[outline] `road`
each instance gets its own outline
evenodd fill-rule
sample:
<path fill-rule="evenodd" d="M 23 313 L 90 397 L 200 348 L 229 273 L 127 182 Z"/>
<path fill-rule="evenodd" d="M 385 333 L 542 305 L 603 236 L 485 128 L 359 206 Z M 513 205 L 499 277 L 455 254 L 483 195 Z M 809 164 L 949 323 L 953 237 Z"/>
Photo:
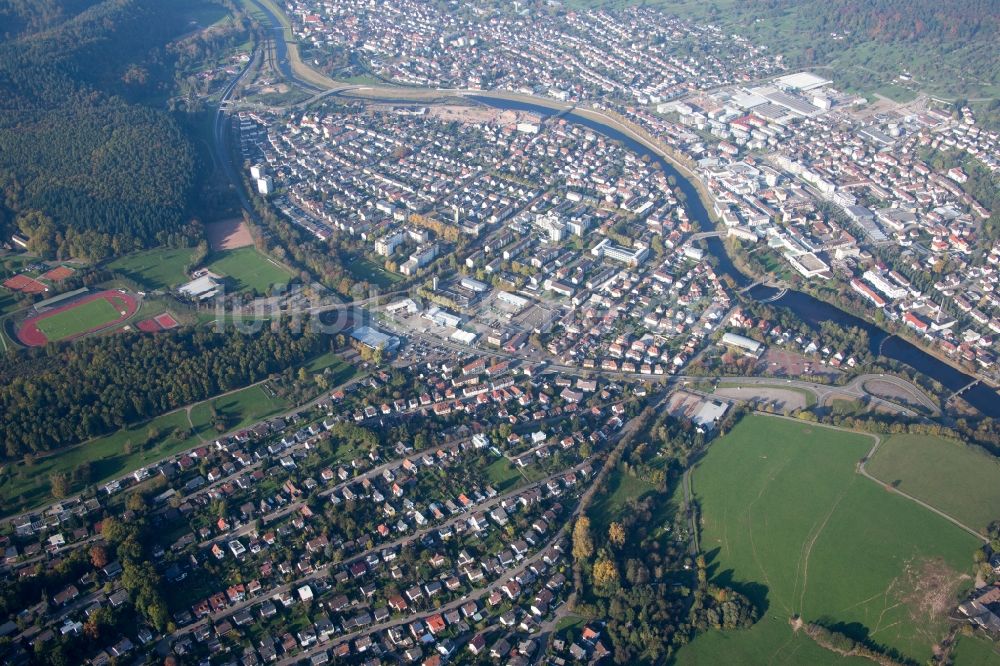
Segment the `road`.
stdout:
<path fill-rule="evenodd" d="M 219 611 L 211 613 L 204 618 L 175 632 L 174 636 L 183 636 L 210 622 L 214 623 L 241 610 L 251 608 L 286 592 L 290 593 L 305 584 L 320 578 L 326 578 L 330 567 L 344 567 L 386 550 L 393 550 L 417 541 L 425 536 L 443 528 L 467 521 L 470 515 L 480 512 L 487 512 L 504 501 L 518 496 L 530 489 L 539 487 L 570 472 L 577 472 L 585 465 L 585 461 L 576 466 L 551 475 L 540 480 L 475 504 L 464 511 L 442 522 L 431 525 L 399 538 L 378 544 L 339 562 L 323 564 L 312 573 L 271 589 L 260 596 L 250 598 Z M 411 615 L 338 638 L 338 642 L 362 634 L 388 628 L 439 612 L 458 607 L 471 599 L 479 599 L 496 585 L 480 589 L 441 608 Z M 536 553 L 535 557 L 524 560 L 521 567 L 504 574 L 506 578 L 512 577 L 523 570 L 552 546 L 565 529 L 565 524 L 563 529 Z M 303 658 L 313 652 L 309 651 L 298 656 L 296 660 Z"/>
<path fill-rule="evenodd" d="M 937 404 L 918 387 L 908 381 L 892 375 L 880 374 L 866 374 L 857 376 L 846 385 L 863 394 L 872 395 L 864 389 L 864 385 L 870 381 L 884 382 L 895 386 L 911 396 L 924 407 L 930 411 L 933 416 L 939 416 L 941 412 Z"/>
<path fill-rule="evenodd" d="M 489 585 L 478 589 L 461 598 L 435 609 L 416 613 L 341 636 L 336 637 L 330 644 L 338 644 L 368 634 L 372 634 L 457 608 L 471 600 L 478 601 L 496 589 L 500 585 L 524 572 L 528 567 L 541 559 L 545 553 L 565 537 L 579 515 L 588 508 L 596 492 L 612 467 L 610 463 L 617 458 L 616 454 L 631 438 L 643 423 L 641 415 L 632 419 L 615 435 L 616 443 L 614 451 L 607 456 L 601 470 L 581 496 L 573 511 L 556 533 L 531 556 L 527 557 L 517 566 Z M 327 649 L 329 645 L 325 644 L 316 646 L 279 661 L 279 666 L 290 666 Z M 555 478 L 565 475 L 566 470 L 549 478 Z M 549 479 L 544 479 L 539 484 L 544 483 Z"/>
<path fill-rule="evenodd" d="M 213 126 L 213 149 L 215 153 L 217 163 L 222 165 L 224 172 L 234 188 L 244 210 L 256 220 L 255 212 L 243 188 L 237 171 L 232 163 L 231 154 L 228 148 L 227 133 L 228 125 L 228 103 L 236 89 L 244 78 L 257 64 L 259 60 L 263 57 L 261 47 L 256 47 L 244 67 L 225 88 L 220 98 Z"/>
<path fill-rule="evenodd" d="M 824 405 L 838 396 L 845 396 L 868 400 L 872 405 L 879 405 L 911 417 L 921 417 L 919 413 L 907 407 L 868 393 L 863 387 L 865 382 L 876 379 L 890 383 L 904 390 L 915 398 L 935 416 L 940 414 L 938 407 L 918 388 L 906 380 L 890 375 L 865 374 L 854 378 L 845 385 L 833 385 L 810 382 L 801 380 L 764 377 L 744 377 L 734 376 L 711 378 L 703 377 L 699 379 L 716 379 L 721 382 L 736 383 L 742 386 L 764 386 L 778 388 L 790 388 L 810 391 L 816 396 L 818 404 Z"/>

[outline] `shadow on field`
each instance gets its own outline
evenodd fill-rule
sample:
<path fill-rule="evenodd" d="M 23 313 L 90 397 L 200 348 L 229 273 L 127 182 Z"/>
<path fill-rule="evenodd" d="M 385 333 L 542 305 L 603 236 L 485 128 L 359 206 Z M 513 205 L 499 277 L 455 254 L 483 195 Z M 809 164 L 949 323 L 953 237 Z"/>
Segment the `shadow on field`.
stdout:
<path fill-rule="evenodd" d="M 833 622 L 831 617 L 821 617 L 817 622 L 831 631 L 842 634 L 857 642 L 868 644 L 870 643 L 870 629 L 861 623 L 857 622 L 848 623 L 842 622 Z"/>
<path fill-rule="evenodd" d="M 759 617 L 763 617 L 769 609 L 768 593 L 769 589 L 766 585 L 752 581 L 737 581 L 733 579 L 733 569 L 720 570 L 720 565 L 716 560 L 722 548 L 718 547 L 704 553 L 708 580 L 721 587 L 727 587 L 732 589 L 748 598 L 757 610 Z"/>

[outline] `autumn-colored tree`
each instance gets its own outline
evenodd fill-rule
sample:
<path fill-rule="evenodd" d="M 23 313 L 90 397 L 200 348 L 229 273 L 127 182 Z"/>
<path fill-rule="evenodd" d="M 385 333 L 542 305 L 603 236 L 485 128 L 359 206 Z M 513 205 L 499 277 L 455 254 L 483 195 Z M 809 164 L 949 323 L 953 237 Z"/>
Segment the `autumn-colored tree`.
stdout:
<path fill-rule="evenodd" d="M 602 558 L 595 563 L 593 570 L 593 578 L 595 587 L 602 589 L 606 589 L 618 583 L 619 577 L 618 572 L 613 561 L 608 558 Z"/>
<path fill-rule="evenodd" d="M 576 521 L 573 532 L 573 542 L 572 553 L 574 558 L 579 561 L 587 559 L 593 555 L 594 550 L 594 546 L 590 531 L 590 521 L 588 517 L 584 516 L 580 516 Z"/>
<path fill-rule="evenodd" d="M 144 497 L 140 493 L 136 492 L 129 495 L 126 501 L 126 509 L 133 511 L 140 511 L 146 508 L 146 502 Z"/>
<path fill-rule="evenodd" d="M 106 549 L 103 545 L 98 544 L 93 546 L 92 546 L 89 552 L 91 561 L 94 567 L 99 569 L 102 568 L 108 564 L 108 557 Z"/>
<path fill-rule="evenodd" d="M 120 542 L 125 539 L 128 534 L 128 530 L 119 520 L 113 517 L 110 517 L 103 520 L 101 524 L 101 533 L 104 539 L 109 542 L 115 544 Z"/>
<path fill-rule="evenodd" d="M 624 545 L 626 538 L 626 532 L 624 526 L 618 522 L 612 522 L 609 527 L 608 535 L 610 543 L 617 548 L 619 548 Z"/>
<path fill-rule="evenodd" d="M 50 475 L 51 491 L 52 498 L 61 499 L 66 497 L 69 493 L 69 480 L 66 474 L 60 473 L 55 473 Z"/>

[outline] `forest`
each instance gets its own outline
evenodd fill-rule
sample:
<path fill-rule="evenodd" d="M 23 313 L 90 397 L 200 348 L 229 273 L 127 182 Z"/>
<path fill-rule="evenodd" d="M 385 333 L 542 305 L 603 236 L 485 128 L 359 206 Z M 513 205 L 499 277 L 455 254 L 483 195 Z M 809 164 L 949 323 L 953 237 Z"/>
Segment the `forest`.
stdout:
<path fill-rule="evenodd" d="M 1000 29 L 1000 14 L 992 0 L 759 0 L 733 3 L 716 0 L 705 3 L 664 2 L 665 7 L 696 19 L 707 20 L 738 31 L 784 55 L 791 67 L 818 67 L 833 75 L 837 84 L 868 92 L 876 90 L 902 74 L 908 75 L 920 89 L 950 95 L 993 96 L 1000 82 L 995 64 L 1000 56 L 1000 43 L 995 37 Z"/>
<path fill-rule="evenodd" d="M 36 452 L 41 452 L 75 443 L 260 380 L 295 365 L 325 350 L 326 340 L 313 332 L 293 331 L 288 323 L 279 323 L 253 336 L 230 330 L 221 333 L 204 328 L 183 329 L 173 334 L 151 336 L 126 334 L 84 340 L 72 346 L 54 346 L 9 358 L 0 368 L 0 435 L 4 448 L 0 455 L 8 460 Z"/>
<path fill-rule="evenodd" d="M 74 256 L 94 260 L 165 242 L 169 234 L 195 233 L 187 228 L 195 164 L 194 150 L 175 119 L 160 108 L 173 85 L 173 63 L 166 45 L 190 28 L 179 8 L 187 2 L 165 3 L 152 0 L 0 0 L 0 24 L 4 32 L 0 53 L 0 221 L 7 234 L 18 231 L 29 236 L 33 249 L 45 256 Z"/>

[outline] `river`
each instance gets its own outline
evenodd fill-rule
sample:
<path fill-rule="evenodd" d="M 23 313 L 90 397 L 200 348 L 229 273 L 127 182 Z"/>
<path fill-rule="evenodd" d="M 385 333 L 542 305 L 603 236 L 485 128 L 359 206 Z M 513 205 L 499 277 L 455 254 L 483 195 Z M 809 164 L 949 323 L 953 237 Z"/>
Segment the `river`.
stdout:
<path fill-rule="evenodd" d="M 319 88 L 298 78 L 294 73 L 291 64 L 283 26 L 277 17 L 267 6 L 254 0 L 253 3 L 257 10 L 263 15 L 265 26 L 271 34 L 271 40 L 274 46 L 274 60 L 280 74 L 289 82 L 300 86 L 311 92 L 318 92 Z"/>
<path fill-rule="evenodd" d="M 951 366 L 896 335 L 892 335 L 875 325 L 805 293 L 789 289 L 784 296 L 771 303 L 789 309 L 801 319 L 816 328 L 824 321 L 833 320 L 842 325 L 855 326 L 866 331 L 870 338 L 873 353 L 906 364 L 921 373 L 934 379 L 951 391 L 957 391 L 974 382 L 975 378 Z M 645 156 L 659 165 L 667 175 L 675 177 L 678 188 L 685 194 L 688 217 L 704 231 L 713 231 L 714 226 L 696 187 L 668 161 L 643 144 L 609 125 L 571 112 L 562 116 L 572 122 L 588 127 L 612 140 L 619 141 L 635 153 Z M 981 382 L 962 393 L 962 398 L 982 413 L 993 418 L 1000 417 L 1000 403 L 997 392 Z M 739 271 L 733 263 L 721 239 L 712 237 L 705 240 L 708 250 L 717 259 L 719 272 L 730 276 L 739 288 L 753 283 L 751 279 Z M 526 111 L 545 116 L 558 115 L 559 110 L 524 102 L 480 96 L 469 96 L 474 100 L 501 109 Z M 774 295 L 775 289 L 759 285 L 748 292 L 752 298 L 763 299 Z"/>
<path fill-rule="evenodd" d="M 907 341 L 838 308 L 802 292 L 788 290 L 786 294 L 771 304 L 787 308 L 811 325 L 818 326 L 820 322 L 830 320 L 864 329 L 868 332 L 873 352 L 886 358 L 901 362 L 936 380 L 951 391 L 957 391 L 975 381 L 973 377 L 936 358 Z M 668 176 L 673 176 L 679 189 L 685 194 L 688 217 L 704 231 L 713 231 L 714 226 L 697 189 L 675 166 L 643 144 L 609 125 L 571 112 L 563 116 L 568 120 L 587 127 L 613 140 L 622 142 L 626 147 L 658 164 Z M 264 5 L 254 2 L 265 16 L 274 34 L 277 65 L 282 74 L 290 81 L 315 89 L 297 78 L 292 71 L 281 25 L 276 16 Z M 720 237 L 704 239 L 708 250 L 717 259 L 719 272 L 729 276 L 737 287 L 745 287 L 753 281 L 735 267 Z M 981 383 L 963 392 L 962 397 L 982 413 L 991 417 L 1000 417 L 1000 401 L 997 392 Z M 559 110 L 531 103 L 481 96 L 469 96 L 474 100 L 497 108 L 532 112 L 544 116 L 557 115 Z M 775 293 L 766 287 L 759 287 L 750 291 L 751 298 L 765 298 Z"/>

